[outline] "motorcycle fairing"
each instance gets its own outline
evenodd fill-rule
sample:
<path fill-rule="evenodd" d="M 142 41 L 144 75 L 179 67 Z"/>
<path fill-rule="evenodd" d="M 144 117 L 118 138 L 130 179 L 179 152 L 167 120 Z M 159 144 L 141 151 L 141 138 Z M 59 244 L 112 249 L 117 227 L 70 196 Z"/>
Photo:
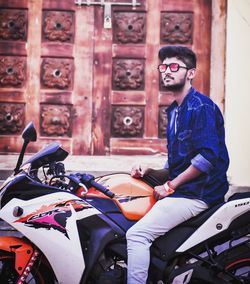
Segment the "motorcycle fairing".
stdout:
<path fill-rule="evenodd" d="M 23 239 L 17 237 L 7 236 L 0 236 L 0 246 L 1 250 L 2 250 L 15 253 L 15 268 L 17 272 L 18 272 L 20 276 L 23 272 L 25 268 L 33 253 L 33 247 L 27 242 Z"/>
<path fill-rule="evenodd" d="M 129 220 L 122 214 L 122 212 L 114 200 L 109 198 L 99 198 L 95 196 L 96 197 L 88 198 L 88 196 L 85 200 L 94 207 L 98 208 L 101 212 L 107 216 L 117 225 L 122 229 L 126 231 L 134 224 L 135 224 L 135 221 Z"/>
<path fill-rule="evenodd" d="M 188 220 L 182 223 L 165 234 L 165 235 L 161 236 L 155 240 L 151 248 L 152 254 L 156 255 L 162 259 L 162 260 L 166 260 L 175 256 L 175 252 L 177 248 L 195 232 L 199 226 L 203 224 L 211 215 L 213 215 L 216 210 L 222 206 L 222 204 L 218 204 L 220 205 L 215 206 Z"/>
<path fill-rule="evenodd" d="M 27 164 L 31 164 L 31 169 L 37 169 L 44 165 L 49 164 L 52 162 L 58 161 L 62 161 L 68 156 L 68 152 L 65 150 L 61 148 L 60 144 L 57 143 L 57 141 L 46 146 L 41 150 L 37 153 L 35 154 L 28 160 L 24 163 L 23 163 L 21 167 L 22 167 Z"/>
<path fill-rule="evenodd" d="M 0 197 L 1 205 L 2 207 L 14 198 L 16 198 L 24 200 L 29 200 L 33 198 L 43 196 L 57 192 L 66 192 L 63 190 L 61 190 L 55 187 L 44 184 L 43 184 L 39 181 L 37 181 L 32 178 L 25 173 L 20 173 L 15 176 L 13 180 L 12 180 L 3 187 L 0 193 Z"/>
<path fill-rule="evenodd" d="M 233 200 L 226 203 L 222 206 L 211 216 L 180 246 L 176 251 L 180 253 L 185 251 L 206 240 L 226 230 L 235 219 L 240 216 L 249 211 L 250 203 L 250 196 L 249 198 L 245 198 L 238 200 Z"/>
<path fill-rule="evenodd" d="M 26 201 L 14 198 L 0 210 L 0 218 L 1 218 L 15 228 L 35 244 L 43 253 L 47 258 L 54 270 L 56 276 L 59 283 L 65 284 L 72 283 L 79 283 L 85 267 L 85 265 L 76 223 L 78 219 L 82 219 L 97 214 L 101 214 L 98 210 L 89 205 L 85 202 L 69 192 L 59 192 L 40 197 L 34 198 Z M 17 217 L 13 216 L 13 209 L 17 206 L 21 207 L 23 211 L 22 217 Z M 61 215 L 61 218 L 55 219 L 55 215 Z M 64 223 L 57 220 L 64 218 Z M 79 211 L 79 206 L 83 208 Z M 60 229 L 55 228 L 59 226 Z"/>
<path fill-rule="evenodd" d="M 197 279 L 199 279 L 199 283 L 203 283 L 224 284 L 228 284 L 228 282 L 226 282 L 222 279 L 221 278 L 219 279 L 214 275 L 207 269 L 201 265 L 197 265 L 197 263 L 192 263 L 194 264 L 188 264 L 172 270 L 169 277 L 170 281 L 169 283 L 178 283 L 185 284 L 189 283 L 191 277 L 193 277 Z M 209 283 L 208 281 L 209 278 Z"/>
<path fill-rule="evenodd" d="M 84 257 L 86 266 L 85 269 L 82 281 L 81 283 L 85 283 L 85 282 L 102 252 L 107 245 L 114 242 L 120 240 L 125 237 L 125 233 L 122 229 L 106 216 L 102 214 L 97 215 L 93 215 L 87 218 L 82 219 L 77 222 L 78 229 L 83 252 L 84 250 Z"/>
<path fill-rule="evenodd" d="M 105 214 L 110 212 L 121 213 L 121 211 L 114 200 L 107 197 L 107 198 L 103 196 L 101 198 L 96 194 L 92 196 L 88 195 L 87 194 L 84 198 L 83 196 L 83 200 L 85 200 L 93 206 L 97 208 L 103 213 Z"/>
<path fill-rule="evenodd" d="M 136 223 L 136 221 L 126 219 L 120 212 L 119 214 L 112 212 L 108 213 L 107 212 L 107 216 L 115 223 L 125 231 L 126 231 Z"/>
<path fill-rule="evenodd" d="M 164 235 L 156 239 L 151 248 L 152 255 L 155 255 L 165 261 L 176 256 L 176 255 L 180 253 L 177 249 L 196 232 L 196 230 L 206 222 L 209 218 L 213 218 L 213 216 L 219 208 L 227 204 L 228 203 L 222 203 L 210 208 L 198 215 L 184 222 L 171 230 Z M 201 246 L 202 243 L 214 244 L 221 244 L 225 242 L 230 230 L 235 234 L 237 234 L 237 231 L 242 229 L 245 233 L 244 227 L 248 225 L 249 214 L 248 209 L 245 214 L 240 215 L 235 219 L 231 222 L 228 228 L 224 230 L 217 230 L 216 234 L 205 239 L 201 242 L 192 244 L 192 251 L 197 254 L 201 253 L 204 246 Z M 250 197 L 250 192 L 247 196 L 244 192 L 242 195 L 243 199 L 248 196 Z M 240 195 L 238 193 L 237 198 L 240 199 Z M 239 233 L 237 237 L 242 237 Z"/>
<path fill-rule="evenodd" d="M 92 208 L 89 204 L 81 200 L 68 200 L 70 201 L 49 204 L 48 206 L 44 205 L 37 209 L 35 213 L 34 212 L 18 219 L 14 222 L 21 222 L 31 227 L 38 228 L 47 228 L 48 230 L 52 229 L 57 230 L 61 232 L 69 239 L 66 228 L 66 224 L 67 220 L 72 214 L 71 210 L 71 206 L 73 206 L 74 210 L 78 212 L 85 209 Z"/>

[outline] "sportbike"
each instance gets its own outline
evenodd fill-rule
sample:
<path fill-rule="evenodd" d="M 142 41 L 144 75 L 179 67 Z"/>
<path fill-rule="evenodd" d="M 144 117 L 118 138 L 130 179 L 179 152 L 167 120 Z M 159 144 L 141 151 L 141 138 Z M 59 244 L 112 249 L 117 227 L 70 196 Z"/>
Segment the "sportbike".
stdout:
<path fill-rule="evenodd" d="M 28 123 L 22 134 L 24 142 L 13 174 L 2 184 L 0 191 L 0 218 L 16 230 L 17 236 L 10 235 L 0 236 L 0 283 L 61 284 L 107 284 L 126 283 L 126 231 L 150 210 L 154 204 L 153 187 L 158 181 L 152 176 L 147 176 L 143 179 L 135 179 L 126 173 L 117 173 L 96 177 L 85 173 L 66 173 L 63 161 L 69 154 L 57 143 L 50 144 L 23 163 L 23 159 L 26 147 L 32 141 L 36 141 L 36 131 L 33 123 Z M 181 224 L 156 240 L 151 247 L 151 259 L 148 283 L 156 284 L 165 283 L 208 283 L 212 284 L 235 283 L 250 283 L 250 192 L 234 194 L 228 201 L 208 209 L 199 215 Z"/>

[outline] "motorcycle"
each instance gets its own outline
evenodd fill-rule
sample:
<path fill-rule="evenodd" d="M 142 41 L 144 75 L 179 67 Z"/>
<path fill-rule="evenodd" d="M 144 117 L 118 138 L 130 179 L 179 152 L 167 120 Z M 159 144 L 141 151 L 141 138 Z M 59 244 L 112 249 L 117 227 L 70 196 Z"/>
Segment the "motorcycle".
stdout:
<path fill-rule="evenodd" d="M 32 122 L 27 125 L 22 134 L 24 142 L 13 174 L 3 184 L 0 189 L 0 217 L 18 232 L 18 236 L 0 236 L 0 283 L 35 284 L 75 284 L 126 283 L 126 231 L 150 210 L 155 203 L 152 185 L 157 183 L 156 178 L 148 176 L 143 179 L 136 179 L 125 173 L 118 173 L 95 177 L 87 173 L 66 173 L 63 161 L 69 154 L 57 143 L 49 144 L 23 164 L 23 160 L 26 148 L 31 141 L 36 141 L 36 131 Z M 234 194 L 228 201 L 208 209 L 199 215 L 181 224 L 159 238 L 152 244 L 148 283 L 158 284 L 163 283 L 211 283 L 215 284 L 232 283 L 250 283 L 250 192 Z"/>

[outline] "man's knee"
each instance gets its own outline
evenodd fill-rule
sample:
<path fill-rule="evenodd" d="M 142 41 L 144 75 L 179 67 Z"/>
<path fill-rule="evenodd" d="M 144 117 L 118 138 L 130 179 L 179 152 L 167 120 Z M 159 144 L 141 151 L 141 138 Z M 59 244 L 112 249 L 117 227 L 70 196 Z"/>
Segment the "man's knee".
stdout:
<path fill-rule="evenodd" d="M 126 237 L 127 241 L 133 241 L 135 236 L 134 231 L 135 231 L 133 227 L 131 227 L 126 233 Z"/>
<path fill-rule="evenodd" d="M 127 243 L 134 243 L 141 244 L 146 245 L 144 244 L 150 243 L 149 239 L 146 234 L 146 233 L 141 230 L 142 229 L 137 229 L 136 226 L 132 226 L 127 232 L 126 235 Z"/>
<path fill-rule="evenodd" d="M 133 226 L 127 231 L 126 236 L 127 241 L 137 241 L 142 238 L 143 238 L 143 234 L 137 230 L 136 226 Z"/>

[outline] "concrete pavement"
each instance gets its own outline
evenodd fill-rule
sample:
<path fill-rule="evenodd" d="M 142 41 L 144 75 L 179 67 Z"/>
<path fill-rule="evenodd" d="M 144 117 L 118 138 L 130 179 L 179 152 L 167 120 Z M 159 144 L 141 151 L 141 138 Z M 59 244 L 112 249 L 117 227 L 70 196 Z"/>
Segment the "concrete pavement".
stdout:
<path fill-rule="evenodd" d="M 102 156 L 83 156 L 69 155 L 64 161 L 66 172 L 74 172 L 89 173 L 98 176 L 109 173 L 122 172 L 130 172 L 132 165 L 139 164 L 151 167 L 155 169 L 161 169 L 165 163 L 167 158 L 166 155 L 136 155 L 124 156 L 120 155 Z M 0 181 L 4 180 L 12 173 L 18 159 L 18 155 L 14 154 L 10 155 L 6 154 L 7 155 L 0 155 Z M 242 187 L 235 185 L 231 185 L 228 194 L 226 195 L 226 199 L 235 192 L 239 192 L 250 191 L 250 187 Z M 24 161 L 29 159 L 30 155 L 25 155 Z"/>
<path fill-rule="evenodd" d="M 142 165 L 149 166 L 155 169 L 159 169 L 162 168 L 166 161 L 166 155 L 142 155 L 138 156 L 138 155 L 123 156 L 119 155 L 107 156 L 77 156 L 73 155 L 67 157 L 64 161 L 66 171 L 73 172 L 84 172 L 93 174 L 94 176 L 104 174 L 102 173 L 121 172 L 129 172 L 132 166 L 138 163 Z M 15 167 L 18 157 L 18 155 L 7 155 L 0 155 L 0 180 L 6 179 L 12 172 Z M 29 159 L 30 155 L 25 155 L 24 161 Z"/>

